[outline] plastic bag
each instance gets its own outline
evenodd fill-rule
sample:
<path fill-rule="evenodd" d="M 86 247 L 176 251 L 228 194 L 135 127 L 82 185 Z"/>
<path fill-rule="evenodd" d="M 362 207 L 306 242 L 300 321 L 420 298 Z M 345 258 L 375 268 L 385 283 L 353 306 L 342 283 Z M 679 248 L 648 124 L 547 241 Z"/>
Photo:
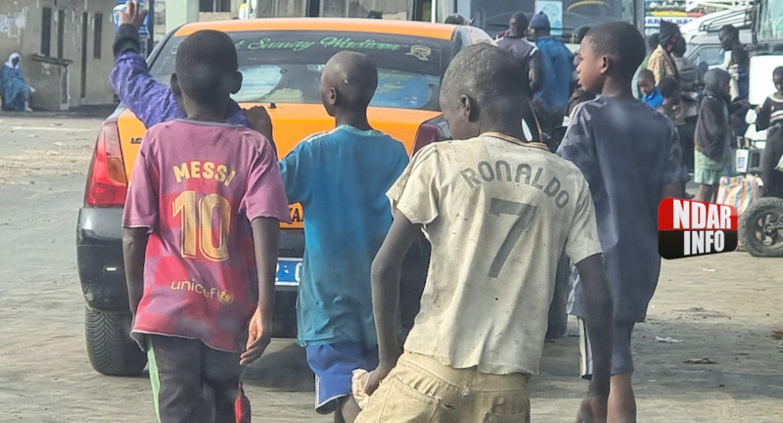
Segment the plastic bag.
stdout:
<path fill-rule="evenodd" d="M 717 203 L 726 205 L 730 205 L 736 208 L 738 215 L 740 215 L 760 196 L 761 178 L 754 176 L 725 177 L 721 177 L 717 199 Z"/>

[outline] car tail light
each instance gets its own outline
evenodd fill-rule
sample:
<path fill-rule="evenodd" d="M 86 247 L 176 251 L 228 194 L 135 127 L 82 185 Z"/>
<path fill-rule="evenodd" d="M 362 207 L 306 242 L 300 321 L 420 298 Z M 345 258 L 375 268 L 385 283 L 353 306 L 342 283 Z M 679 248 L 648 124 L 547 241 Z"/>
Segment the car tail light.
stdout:
<path fill-rule="evenodd" d="M 447 124 L 441 116 L 425 122 L 420 125 L 416 134 L 412 154 L 415 154 L 417 151 L 425 146 L 434 142 L 446 140 L 450 138 Z"/>
<path fill-rule="evenodd" d="M 113 206 L 120 206 L 124 205 L 127 189 L 127 180 L 124 165 L 117 122 L 114 120 L 105 122 L 101 128 L 97 141 L 88 176 L 85 194 L 85 205 L 98 207 Z"/>

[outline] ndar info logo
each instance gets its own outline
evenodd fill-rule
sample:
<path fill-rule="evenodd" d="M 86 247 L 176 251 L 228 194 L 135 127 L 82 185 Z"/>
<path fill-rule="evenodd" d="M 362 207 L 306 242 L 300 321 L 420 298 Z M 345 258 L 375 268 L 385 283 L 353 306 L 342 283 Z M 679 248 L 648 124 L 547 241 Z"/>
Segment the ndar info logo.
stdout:
<path fill-rule="evenodd" d="M 659 242 L 659 252 L 662 257 L 668 259 L 673 259 L 734 251 L 738 245 L 738 219 L 736 209 L 731 206 L 671 198 L 667 198 L 660 202 L 658 216 Z"/>

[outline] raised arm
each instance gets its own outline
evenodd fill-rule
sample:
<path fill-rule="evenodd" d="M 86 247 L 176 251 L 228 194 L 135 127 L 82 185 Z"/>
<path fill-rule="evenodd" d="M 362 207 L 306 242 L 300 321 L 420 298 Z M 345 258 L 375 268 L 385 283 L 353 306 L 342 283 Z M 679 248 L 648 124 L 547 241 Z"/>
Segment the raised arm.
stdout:
<path fill-rule="evenodd" d="M 175 96 L 168 85 L 163 84 L 153 79 L 149 72 L 145 59 L 140 53 L 140 43 L 138 29 L 146 15 L 146 11 L 140 11 L 136 2 L 128 2 L 127 12 L 120 14 L 119 26 L 113 46 L 113 51 L 116 63 L 110 75 L 110 81 L 115 92 L 119 98 L 141 121 L 148 129 L 158 123 L 184 116 Z"/>

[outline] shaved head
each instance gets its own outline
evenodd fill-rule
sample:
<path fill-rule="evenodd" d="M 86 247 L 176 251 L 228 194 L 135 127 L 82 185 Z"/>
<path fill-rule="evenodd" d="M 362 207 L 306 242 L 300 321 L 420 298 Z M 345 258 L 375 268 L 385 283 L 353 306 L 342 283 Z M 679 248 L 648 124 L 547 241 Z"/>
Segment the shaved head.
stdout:
<path fill-rule="evenodd" d="M 522 69 L 509 53 L 495 46 L 485 43 L 467 46 L 457 54 L 451 62 L 444 76 L 441 88 L 440 101 L 442 109 L 459 103 L 461 96 L 466 95 L 481 108 L 490 112 L 505 113 L 510 109 L 516 109 L 524 105 L 523 99 L 528 96 L 524 81 L 520 76 Z"/>
<path fill-rule="evenodd" d="M 529 110 L 527 85 L 521 76 L 523 67 L 506 51 L 491 44 L 481 43 L 466 47 L 453 58 L 446 71 L 441 85 L 440 100 L 441 109 L 455 139 L 465 139 L 474 137 L 492 127 L 518 134 L 513 136 L 524 137 L 521 124 L 522 119 Z"/>
<path fill-rule="evenodd" d="M 334 55 L 326 64 L 322 76 L 322 97 L 328 112 L 332 114 L 335 107 L 347 109 L 366 109 L 374 95 L 378 84 L 378 74 L 376 66 L 369 57 L 364 54 L 350 51 L 341 51 Z"/>

